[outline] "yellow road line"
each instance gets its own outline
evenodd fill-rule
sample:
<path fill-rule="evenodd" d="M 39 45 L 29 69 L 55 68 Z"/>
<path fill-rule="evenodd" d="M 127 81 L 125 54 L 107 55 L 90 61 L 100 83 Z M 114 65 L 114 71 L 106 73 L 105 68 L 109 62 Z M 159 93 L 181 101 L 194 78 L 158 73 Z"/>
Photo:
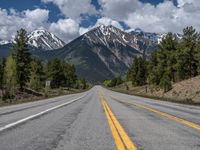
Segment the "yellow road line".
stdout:
<path fill-rule="evenodd" d="M 166 117 L 170 119 L 178 122 L 193 128 L 194 129 L 199 130 L 200 132 L 200 125 L 195 123 L 193 123 L 191 122 L 177 117 L 164 112 L 158 110 L 150 107 L 135 103 L 136 102 L 126 102 L 118 99 L 118 98 L 112 96 L 110 97 L 120 102 L 125 103 L 136 106 L 137 107 L 142 108 L 147 110 L 158 114 L 162 116 Z"/>
<path fill-rule="evenodd" d="M 123 128 L 118 121 L 110 109 L 107 103 L 106 102 L 106 106 L 110 114 L 113 121 L 116 126 L 116 128 L 117 128 L 120 135 L 121 135 L 122 139 L 126 146 L 128 150 L 136 150 L 136 147 L 135 146 L 130 139 L 126 133 Z"/>
<path fill-rule="evenodd" d="M 116 146 L 118 150 L 125 150 L 125 148 L 122 141 L 121 140 L 121 139 L 117 131 L 117 130 L 114 125 L 111 119 L 107 110 L 104 102 L 102 98 L 101 99 L 102 105 L 103 107 L 108 121 L 112 134 L 115 141 Z"/>
<path fill-rule="evenodd" d="M 126 146 L 126 149 L 131 150 L 136 150 L 136 147 L 135 146 L 126 133 L 123 128 L 118 121 L 115 116 L 112 112 L 108 105 L 104 99 L 102 95 L 100 95 L 100 98 L 104 109 L 108 120 L 108 122 L 110 126 L 113 136 L 115 140 L 116 145 L 118 150 L 125 150 L 125 148 Z M 123 145 L 124 142 L 125 146 Z M 121 140 L 122 138 L 123 142 Z"/>

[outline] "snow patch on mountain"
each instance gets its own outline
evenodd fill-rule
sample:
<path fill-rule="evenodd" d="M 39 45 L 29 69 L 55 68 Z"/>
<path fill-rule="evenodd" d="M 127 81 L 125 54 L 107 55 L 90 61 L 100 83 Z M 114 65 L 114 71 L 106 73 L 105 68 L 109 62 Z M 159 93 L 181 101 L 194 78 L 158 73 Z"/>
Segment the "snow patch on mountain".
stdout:
<path fill-rule="evenodd" d="M 5 40 L 1 40 L 0 38 L 0 45 L 5 45 L 11 43 L 13 42 L 11 41 Z"/>
<path fill-rule="evenodd" d="M 163 40 L 162 39 L 166 37 L 167 33 L 161 34 L 148 32 L 144 32 L 142 29 L 138 28 L 136 28 L 136 29 L 129 32 L 131 34 L 138 37 L 143 38 L 147 40 L 149 40 L 156 44 L 161 44 L 159 43 Z M 176 40 L 180 40 L 182 39 L 182 35 L 178 33 L 173 33 L 174 38 L 178 39 Z"/>
<path fill-rule="evenodd" d="M 96 44 L 100 44 L 106 46 L 108 48 L 113 48 L 118 49 L 119 44 L 120 45 L 127 46 L 127 45 L 140 51 L 141 50 L 136 48 L 138 48 L 136 41 L 135 43 L 135 37 L 115 27 L 111 25 L 107 26 L 103 25 L 98 26 L 100 27 L 95 28 L 92 30 L 88 32 L 83 35 L 88 41 L 90 43 Z"/>
<path fill-rule="evenodd" d="M 30 33 L 28 36 L 29 39 L 28 44 L 38 48 L 41 48 L 45 50 L 52 50 L 61 48 L 65 46 L 65 43 L 63 41 L 53 34 L 45 30 L 39 29 L 41 30 L 36 30 Z"/>

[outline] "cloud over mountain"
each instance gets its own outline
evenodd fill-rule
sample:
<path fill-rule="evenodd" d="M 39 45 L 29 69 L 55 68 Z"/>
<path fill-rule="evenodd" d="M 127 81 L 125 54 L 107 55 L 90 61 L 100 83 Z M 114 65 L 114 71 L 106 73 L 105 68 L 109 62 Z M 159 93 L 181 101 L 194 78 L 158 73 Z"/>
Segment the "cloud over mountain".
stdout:
<path fill-rule="evenodd" d="M 128 30 L 122 24 L 122 23 L 129 28 L 140 28 L 145 31 L 152 32 L 162 33 L 167 32 L 181 32 L 184 27 L 193 25 L 200 32 L 200 1 L 196 0 L 176 0 L 176 5 L 174 4 L 174 0 L 169 0 L 161 1 L 157 4 L 149 3 L 144 3 L 139 0 L 82 0 L 84 1 L 76 0 L 41 0 L 41 3 L 46 6 L 43 8 L 35 8 L 22 10 L 18 10 L 14 7 L 9 9 L 0 8 L 0 39 L 8 40 L 14 37 L 16 31 L 20 28 L 25 28 L 29 32 L 38 29 L 43 28 L 53 33 L 62 38 L 63 41 L 68 42 L 91 29 L 96 27 L 101 24 L 110 25 L 116 26 L 121 29 Z M 56 20 L 50 21 L 51 9 L 46 5 L 53 5 L 58 8 L 61 14 L 58 15 Z M 89 23 L 85 24 L 84 25 L 85 17 Z M 99 6 L 97 9 L 97 3 Z M 92 2 L 96 1 L 96 3 Z"/>
<path fill-rule="evenodd" d="M 0 33 L 1 39 L 9 40 L 13 37 L 17 30 L 21 28 L 25 28 L 26 30 L 31 31 L 35 29 L 36 28 L 43 28 L 47 24 L 48 18 L 49 10 L 43 9 L 27 10 L 20 12 L 17 11 L 13 9 L 11 9 L 8 11 L 5 9 L 1 9 L 0 7 L 0 24 L 1 28 L 0 29 Z"/>

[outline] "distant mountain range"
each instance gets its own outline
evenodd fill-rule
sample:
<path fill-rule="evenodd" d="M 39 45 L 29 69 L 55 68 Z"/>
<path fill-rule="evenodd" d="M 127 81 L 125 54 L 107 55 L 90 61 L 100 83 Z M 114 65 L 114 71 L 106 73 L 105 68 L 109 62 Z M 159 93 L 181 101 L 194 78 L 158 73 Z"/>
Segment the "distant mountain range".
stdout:
<path fill-rule="evenodd" d="M 44 50 L 53 50 L 61 48 L 65 46 L 67 44 L 64 42 L 55 35 L 45 30 L 39 29 L 40 30 L 36 30 L 28 34 L 28 38 L 29 38 L 28 44 L 33 47 L 38 48 Z M 0 45 L 12 44 L 15 41 L 11 40 L 7 41 L 8 40 L 0 40 Z"/>
<path fill-rule="evenodd" d="M 106 79 L 111 78 L 117 75 L 124 75 L 129 67 L 132 63 L 134 57 L 143 56 L 148 58 L 151 53 L 156 49 L 158 44 L 165 35 L 166 34 L 160 35 L 161 34 L 143 32 L 142 30 L 138 29 L 132 31 L 128 33 L 121 30 L 113 26 L 106 26 L 102 25 L 98 27 L 93 29 L 77 38 L 70 43 L 66 44 L 55 35 L 47 31 L 43 30 L 38 30 L 34 31 L 29 34 L 29 48 L 32 54 L 37 57 L 44 60 L 48 60 L 56 58 L 62 59 L 66 61 L 75 65 L 79 76 L 93 83 L 96 83 Z M 12 46 L 12 42 L 0 41 L 0 56 L 5 57 L 9 54 L 9 50 Z M 177 35 L 177 39 L 182 37 Z"/>
<path fill-rule="evenodd" d="M 167 33 L 162 34 L 147 32 L 145 32 L 139 28 L 137 28 L 134 30 L 129 32 L 129 34 L 133 34 L 131 35 L 137 36 L 137 38 L 142 38 L 148 40 L 149 40 L 154 43 L 159 44 L 162 40 L 167 34 Z M 174 38 L 177 38 L 175 39 L 180 40 L 182 37 L 182 35 L 178 33 L 173 33 Z"/>

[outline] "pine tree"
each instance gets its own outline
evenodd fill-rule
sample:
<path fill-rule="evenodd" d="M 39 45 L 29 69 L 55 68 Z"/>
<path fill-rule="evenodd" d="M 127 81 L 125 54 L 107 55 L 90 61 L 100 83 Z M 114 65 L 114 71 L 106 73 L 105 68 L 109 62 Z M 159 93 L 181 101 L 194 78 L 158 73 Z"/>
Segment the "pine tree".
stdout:
<path fill-rule="evenodd" d="M 129 69 L 128 70 L 126 77 L 127 82 L 128 81 L 132 81 L 133 79 L 133 71 L 135 66 L 133 65 L 135 60 L 135 57 L 133 61 L 133 62 Z"/>
<path fill-rule="evenodd" d="M 43 70 L 42 62 L 39 60 L 34 59 L 31 63 L 31 69 L 30 76 L 29 87 L 34 90 L 39 91 L 39 90 L 42 86 L 43 76 L 44 75 Z"/>
<path fill-rule="evenodd" d="M 69 88 L 76 84 L 77 77 L 76 72 L 75 66 L 73 65 L 68 64 L 64 62 L 63 63 L 63 68 L 64 66 L 63 70 L 64 68 L 65 82 L 64 83 L 66 87 L 70 87 Z"/>
<path fill-rule="evenodd" d="M 119 85 L 123 83 L 122 77 L 121 76 L 117 76 L 116 79 L 116 85 Z"/>
<path fill-rule="evenodd" d="M 176 62 L 177 62 L 176 58 L 178 43 L 176 39 L 174 37 L 172 33 L 168 33 L 165 38 L 164 37 L 159 45 L 158 50 L 153 53 L 149 64 L 148 67 L 148 73 L 149 71 L 148 77 L 148 81 L 149 83 L 154 85 L 159 86 L 162 88 L 164 88 L 167 90 L 168 88 L 166 89 L 165 84 L 167 84 L 166 80 L 167 81 L 174 81 L 175 83 L 176 79 Z"/>
<path fill-rule="evenodd" d="M 62 86 L 64 86 L 65 79 L 65 75 L 63 67 L 63 65 L 62 61 L 58 59 L 54 59 L 54 60 L 49 61 L 47 65 L 47 77 L 50 81 L 51 79 L 51 87 L 54 88 L 58 88 Z"/>
<path fill-rule="evenodd" d="M 74 65 L 69 64 L 62 60 L 56 59 L 55 59 L 48 62 L 46 68 L 47 75 L 47 79 L 51 80 L 51 86 L 52 88 L 65 87 L 71 88 L 72 87 L 76 84 L 77 78 L 76 71 Z"/>
<path fill-rule="evenodd" d="M 138 71 L 136 77 L 137 81 L 136 79 L 136 84 L 140 86 L 141 86 L 146 84 L 147 76 L 147 64 L 145 60 L 141 57 L 139 57 L 138 60 Z"/>
<path fill-rule="evenodd" d="M 173 35 L 173 34 L 169 32 L 166 36 L 161 42 L 159 45 L 160 52 L 159 54 L 163 56 L 160 59 L 160 63 L 162 63 L 160 67 L 164 68 L 164 69 L 161 76 L 167 71 L 169 74 L 170 81 L 171 80 L 175 82 L 176 67 L 175 65 L 177 61 L 176 58 L 178 42 L 177 41 Z"/>
<path fill-rule="evenodd" d="M 133 85 L 136 86 L 140 86 L 146 84 L 147 74 L 147 62 L 141 57 L 137 58 L 134 58 L 134 59 L 133 63 L 128 72 L 129 72 L 128 77 L 130 79 L 131 79 Z"/>
<path fill-rule="evenodd" d="M 3 90 L 4 81 L 3 83 L 3 81 L 4 71 L 6 59 L 4 57 L 0 62 L 0 89 Z"/>
<path fill-rule="evenodd" d="M 158 56 L 158 51 L 156 51 L 152 53 L 149 64 L 148 65 L 148 72 L 147 83 L 150 84 L 155 85 L 155 86 L 159 85 L 160 81 L 160 78 L 158 78 L 159 74 L 158 76 L 159 72 L 157 70 L 158 61 L 158 57 L 157 54 Z"/>
<path fill-rule="evenodd" d="M 15 60 L 16 60 L 17 68 L 17 80 L 20 86 L 20 90 L 23 90 L 24 87 L 28 81 L 29 80 L 30 70 L 31 55 L 28 49 L 28 44 L 27 46 L 28 39 L 27 32 L 23 29 L 19 29 L 21 30 L 17 31 L 17 34 L 15 38 L 15 43 L 13 47 L 13 52 L 12 54 Z"/>
<path fill-rule="evenodd" d="M 177 69 L 179 77 L 180 81 L 181 80 L 193 77 L 197 75 L 198 74 L 197 70 L 198 66 L 198 60 L 196 56 L 198 55 L 197 42 L 198 38 L 198 34 L 195 29 L 191 26 L 192 27 L 187 27 L 184 29 L 183 30 L 183 37 L 179 47 L 179 51 L 177 57 Z"/>
<path fill-rule="evenodd" d="M 160 82 L 160 86 L 163 90 L 164 88 L 164 92 L 168 92 L 172 87 L 170 76 L 170 72 L 165 72 L 162 77 Z"/>
<path fill-rule="evenodd" d="M 86 89 L 87 87 L 87 83 L 85 79 L 82 79 L 81 81 L 82 85 L 82 89 Z"/>
<path fill-rule="evenodd" d="M 8 98 L 13 98 L 15 96 L 17 81 L 17 68 L 15 58 L 14 60 L 12 56 L 9 56 L 6 61 L 4 76 L 5 83 L 6 87 L 6 95 L 4 95 Z"/>
<path fill-rule="evenodd" d="M 129 72 L 131 72 L 130 76 L 131 82 L 132 80 L 132 85 L 138 86 L 137 85 L 137 81 L 136 77 L 137 79 L 138 65 L 138 58 L 137 57 L 135 58 L 134 59 L 131 69 L 133 69 Z"/>
<path fill-rule="evenodd" d="M 196 57 L 196 61 L 197 59 L 198 61 L 197 67 L 198 75 L 200 75 L 200 36 L 199 36 L 196 49 L 197 53 Z"/>

